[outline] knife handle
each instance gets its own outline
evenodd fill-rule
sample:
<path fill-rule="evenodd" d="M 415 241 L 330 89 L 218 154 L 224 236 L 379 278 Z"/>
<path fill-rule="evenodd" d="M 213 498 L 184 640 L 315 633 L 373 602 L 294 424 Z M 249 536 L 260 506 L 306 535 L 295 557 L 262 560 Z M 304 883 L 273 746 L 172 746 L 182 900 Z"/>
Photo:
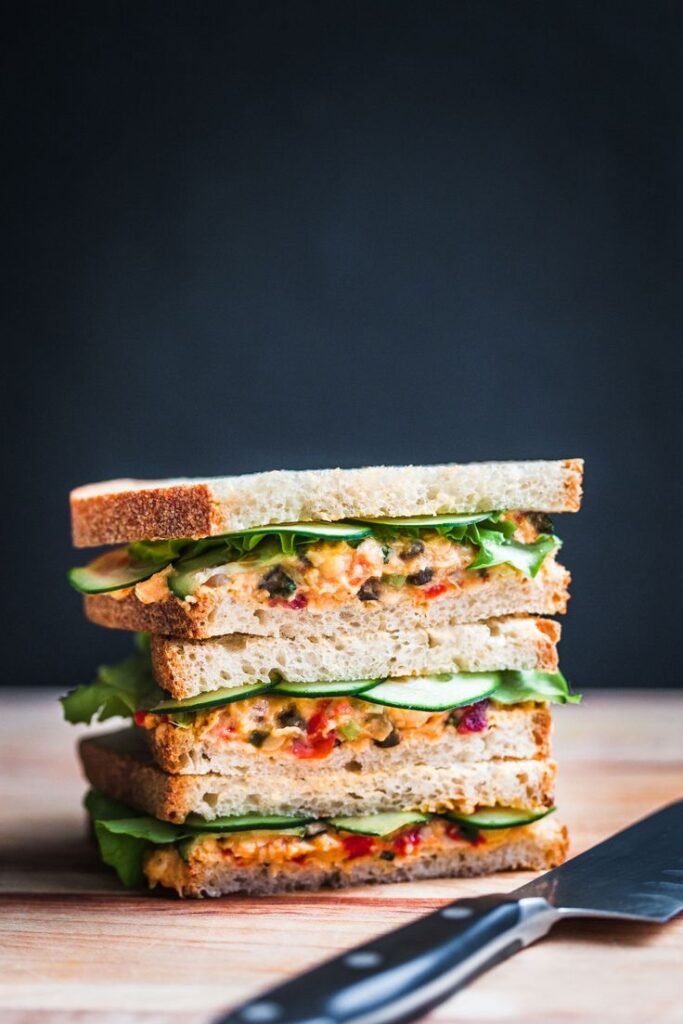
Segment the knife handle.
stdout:
<path fill-rule="evenodd" d="M 393 1024 L 415 1020 L 474 978 L 547 932 L 558 914 L 545 899 L 535 897 L 516 900 L 504 895 L 489 895 L 457 901 L 431 914 L 358 947 L 311 970 L 218 1018 L 215 1024 Z"/>

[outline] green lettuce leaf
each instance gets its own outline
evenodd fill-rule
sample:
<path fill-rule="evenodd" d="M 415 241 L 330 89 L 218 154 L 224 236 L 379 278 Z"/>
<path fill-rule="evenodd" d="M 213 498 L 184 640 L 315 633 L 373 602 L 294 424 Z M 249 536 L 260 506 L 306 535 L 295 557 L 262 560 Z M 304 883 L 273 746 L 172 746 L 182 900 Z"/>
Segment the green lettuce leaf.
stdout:
<path fill-rule="evenodd" d="M 501 518 L 502 512 L 492 512 L 486 520 L 471 524 L 451 526 L 417 527 L 391 527 L 373 523 L 373 534 L 380 539 L 392 541 L 408 535 L 418 536 L 427 532 L 436 533 L 454 542 L 469 544 L 478 549 L 475 560 L 467 566 L 469 571 L 506 564 L 531 577 L 536 575 L 545 558 L 561 544 L 558 537 L 548 534 L 540 534 L 534 543 L 523 543 L 512 539 L 517 525 L 512 521 Z"/>
<path fill-rule="evenodd" d="M 106 796 L 95 789 L 90 789 L 85 797 L 83 803 L 93 821 L 98 820 L 111 820 L 125 818 L 131 816 L 131 810 L 129 806 L 121 802 Z"/>
<path fill-rule="evenodd" d="M 501 682 L 492 695 L 492 699 L 501 704 L 514 704 L 532 701 L 558 703 L 579 703 L 582 698 L 580 694 L 572 694 L 567 681 L 561 672 L 545 672 L 533 670 L 501 671 Z"/>
<path fill-rule="evenodd" d="M 146 852 L 154 845 L 166 845 L 188 838 L 191 834 L 181 827 L 143 815 L 138 815 L 131 808 L 92 789 L 86 796 L 84 803 L 92 820 L 101 858 L 103 862 L 114 869 L 123 885 L 127 887 L 136 887 L 144 884 L 143 862 Z"/>
<path fill-rule="evenodd" d="M 113 717 L 131 717 L 138 708 L 152 706 L 164 698 L 165 694 L 155 683 L 152 673 L 147 636 L 143 635 L 136 641 L 138 650 L 118 664 L 109 666 L 101 666 L 93 683 L 80 686 L 61 698 L 65 720 L 75 724 L 106 720 Z"/>
<path fill-rule="evenodd" d="M 486 529 L 481 529 L 474 525 L 471 530 L 476 533 L 476 539 L 472 542 L 479 546 L 479 551 L 474 561 L 469 564 L 468 570 L 476 570 L 506 564 L 531 577 L 535 577 L 546 557 L 562 544 L 556 535 L 542 534 L 532 543 L 524 543 L 502 537 L 499 532 Z"/>

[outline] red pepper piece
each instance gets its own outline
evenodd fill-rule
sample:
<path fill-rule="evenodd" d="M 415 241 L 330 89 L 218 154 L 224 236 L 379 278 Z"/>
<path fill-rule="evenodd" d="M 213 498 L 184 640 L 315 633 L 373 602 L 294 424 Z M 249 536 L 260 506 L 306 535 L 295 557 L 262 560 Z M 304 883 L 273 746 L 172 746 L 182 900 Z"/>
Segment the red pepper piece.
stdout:
<path fill-rule="evenodd" d="M 306 740 L 301 740 L 297 739 L 293 740 L 291 749 L 293 754 L 297 757 L 303 759 L 315 759 L 327 757 L 335 746 L 336 740 L 336 734 L 333 732 L 325 736 L 313 737 Z"/>
<path fill-rule="evenodd" d="M 419 827 L 413 827 L 400 833 L 393 841 L 393 848 L 397 854 L 402 856 L 412 852 L 419 846 L 422 841 L 421 831 Z"/>
<path fill-rule="evenodd" d="M 489 703 L 488 698 L 477 702 L 466 708 L 456 727 L 457 732 L 462 733 L 468 733 L 484 731 L 487 727 L 487 708 Z"/>
<path fill-rule="evenodd" d="M 342 838 L 343 845 L 349 859 L 353 859 L 370 854 L 374 850 L 375 842 L 373 838 L 369 836 L 357 835 L 347 835 Z"/>

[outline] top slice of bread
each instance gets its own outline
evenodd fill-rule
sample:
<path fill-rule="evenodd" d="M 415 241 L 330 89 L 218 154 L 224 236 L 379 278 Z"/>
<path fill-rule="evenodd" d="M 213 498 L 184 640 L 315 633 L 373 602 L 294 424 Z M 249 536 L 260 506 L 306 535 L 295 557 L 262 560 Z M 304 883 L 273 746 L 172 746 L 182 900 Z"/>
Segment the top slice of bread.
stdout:
<path fill-rule="evenodd" d="M 76 548 L 147 539 L 198 538 L 264 525 L 322 520 L 333 521 L 356 517 L 385 517 L 469 513 L 499 509 L 546 512 L 576 511 L 580 506 L 583 463 L 579 460 L 504 462 L 292 471 L 274 471 L 230 477 L 149 481 L 124 479 L 82 486 L 71 492 L 72 537 Z"/>

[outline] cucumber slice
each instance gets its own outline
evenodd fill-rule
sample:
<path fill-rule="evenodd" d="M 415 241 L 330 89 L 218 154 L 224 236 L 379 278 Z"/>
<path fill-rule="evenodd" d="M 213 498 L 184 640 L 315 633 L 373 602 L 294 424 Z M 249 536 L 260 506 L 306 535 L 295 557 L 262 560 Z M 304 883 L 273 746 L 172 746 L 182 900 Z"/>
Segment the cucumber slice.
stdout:
<path fill-rule="evenodd" d="M 163 702 L 148 710 L 150 714 L 166 714 L 174 712 L 197 712 L 224 705 L 240 700 L 257 695 L 273 688 L 274 683 L 270 681 L 249 683 L 239 686 L 221 688 L 211 692 L 182 700 L 172 700 Z"/>
<path fill-rule="evenodd" d="M 483 513 L 463 514 L 447 514 L 431 516 L 395 517 L 389 517 L 369 519 L 361 518 L 359 522 L 399 529 L 403 527 L 427 529 L 438 526 L 457 526 L 468 525 L 486 520 L 492 517 L 492 511 Z"/>
<path fill-rule="evenodd" d="M 458 823 L 479 829 L 500 829 L 526 825 L 541 819 L 554 811 L 555 807 L 547 808 L 537 811 L 529 811 L 516 808 L 504 807 L 484 807 L 468 815 L 461 815 L 455 812 L 446 812 L 444 816 Z"/>
<path fill-rule="evenodd" d="M 216 546 L 193 558 L 177 562 L 168 578 L 169 589 L 177 598 L 184 599 L 195 591 L 199 585 L 196 575 L 198 571 L 214 566 L 218 566 L 226 562 L 225 549 L 220 546 Z"/>
<path fill-rule="evenodd" d="M 444 711 L 456 707 L 469 705 L 492 695 L 500 682 L 500 674 L 496 672 L 486 673 L 467 673 L 461 673 L 388 680 L 362 693 L 362 699 L 372 703 L 411 710 L 434 711 Z"/>
<path fill-rule="evenodd" d="M 408 825 L 421 824 L 430 820 L 430 815 L 417 812 L 386 812 L 373 815 L 353 817 L 340 817 L 327 819 L 329 824 L 339 830 L 359 834 L 379 837 L 388 835 Z"/>
<path fill-rule="evenodd" d="M 240 816 L 219 817 L 209 821 L 196 814 L 190 814 L 182 826 L 191 830 L 206 833 L 216 833 L 261 830 L 282 830 L 286 831 L 299 828 L 315 820 L 313 817 L 272 815 L 266 816 L 257 814 Z"/>
<path fill-rule="evenodd" d="M 81 593 L 90 594 L 99 594 L 117 590 L 132 586 L 149 578 L 156 573 L 162 571 L 169 563 L 151 563 L 135 566 L 125 562 L 117 565 L 108 554 L 84 567 L 76 567 L 69 570 L 68 579 L 72 586 Z"/>
<path fill-rule="evenodd" d="M 237 561 L 230 561 L 234 553 L 223 545 L 215 545 L 190 558 L 176 562 L 168 579 L 169 587 L 174 595 L 183 599 L 195 592 L 200 583 L 197 574 L 210 567 L 216 567 L 223 574 L 234 575 L 263 570 L 267 566 L 281 562 L 284 556 L 282 551 L 277 544 L 262 544 L 260 551 L 246 554 Z"/>
<path fill-rule="evenodd" d="M 257 534 L 273 534 L 284 533 L 323 539 L 344 540 L 361 539 L 371 534 L 371 528 L 358 523 L 334 522 L 304 522 L 306 523 L 282 524 L 274 524 L 237 531 L 224 535 L 228 536 L 251 536 Z"/>
<path fill-rule="evenodd" d="M 347 696 L 362 693 L 379 684 L 381 680 L 343 680 L 328 682 L 292 682 L 283 680 L 276 684 L 273 693 L 278 694 L 284 694 L 295 697 L 308 698 Z"/>

